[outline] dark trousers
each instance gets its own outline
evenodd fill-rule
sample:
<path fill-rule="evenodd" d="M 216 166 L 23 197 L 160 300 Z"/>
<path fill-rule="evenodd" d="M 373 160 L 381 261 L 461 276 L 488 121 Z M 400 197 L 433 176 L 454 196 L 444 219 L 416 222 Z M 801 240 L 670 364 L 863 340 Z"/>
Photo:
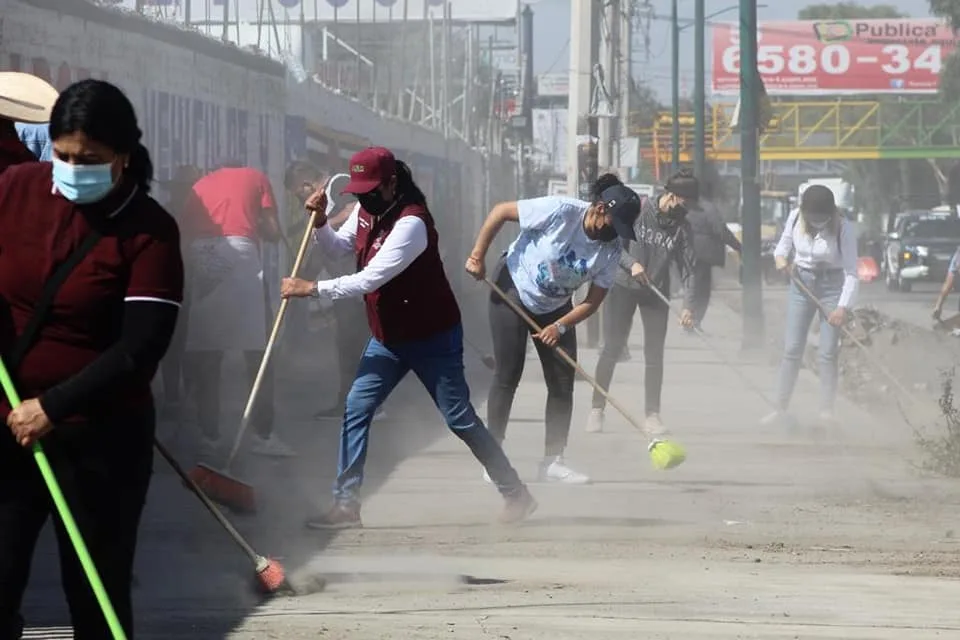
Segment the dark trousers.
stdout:
<path fill-rule="evenodd" d="M 470 402 L 470 391 L 464 376 L 463 355 L 463 328 L 458 326 L 426 339 L 386 345 L 375 339 L 369 340 L 347 399 L 341 436 L 337 478 L 334 489 L 335 500 L 342 504 L 358 503 L 368 448 L 370 428 L 375 412 L 408 372 L 412 371 L 420 380 L 442 414 L 449 429 L 466 444 L 476 458 L 484 467 L 502 495 L 509 497 L 518 495 L 523 489 L 523 484 L 498 443 L 484 426 Z"/>
<path fill-rule="evenodd" d="M 138 527 L 152 472 L 152 442 L 155 418 L 151 410 L 92 424 L 63 426 L 63 432 L 55 432 L 44 440 L 45 450 L 117 615 L 129 638 L 133 639 L 133 617 L 131 599 L 131 585 Z M 76 640 L 108 640 L 111 636 L 101 610 L 30 453 L 15 442 L 5 427 L 0 434 L 0 640 L 19 640 L 23 625 L 19 610 L 30 573 L 32 558 L 39 533 L 52 511 L 60 558 L 62 586 L 68 602 Z"/>
<path fill-rule="evenodd" d="M 337 341 L 339 382 L 338 405 L 343 406 L 356 374 L 370 336 L 364 304 L 361 300 L 353 299 L 344 299 L 333 302 L 333 311 L 337 327 L 336 333 Z"/>
<path fill-rule="evenodd" d="M 224 352 L 216 351 L 197 351 L 189 354 L 189 362 L 193 369 L 192 377 L 195 390 L 198 423 L 204 436 L 215 441 L 220 436 L 219 421 L 221 413 L 220 397 L 221 391 L 221 371 Z M 273 432 L 274 410 L 274 397 L 273 364 L 266 370 L 253 411 L 252 425 L 259 437 L 268 438 Z M 247 398 L 257 374 L 263 355 L 263 351 L 245 351 L 244 356 L 248 383 L 244 388 L 244 403 Z"/>
<path fill-rule="evenodd" d="M 699 328 L 702 321 L 705 316 L 711 298 L 713 266 L 703 262 L 697 262 L 694 267 L 694 274 L 697 287 L 695 294 L 693 313 L 694 321 L 695 326 Z"/>
<path fill-rule="evenodd" d="M 617 362 L 629 336 L 635 311 L 639 308 L 644 331 L 644 361 L 645 411 L 647 416 L 660 412 L 661 395 L 663 379 L 664 349 L 670 308 L 648 291 L 630 289 L 615 284 L 609 292 L 604 303 L 605 342 L 596 369 L 595 378 L 602 388 L 609 389 Z M 604 409 L 607 400 L 595 390 L 591 406 L 596 409 Z"/>
<path fill-rule="evenodd" d="M 524 370 L 528 340 L 533 331 L 528 324 L 505 303 L 496 292 L 492 291 L 489 312 L 496 368 L 488 399 L 488 428 L 499 443 L 504 440 L 514 397 Z M 545 414 L 545 457 L 561 456 L 567 444 L 572 416 L 575 373 L 572 367 L 561 359 L 554 349 L 538 341 L 534 341 L 548 391 Z M 509 273 L 502 261 L 496 271 L 496 283 L 515 302 L 524 308 Z M 573 304 L 569 301 L 560 308 L 548 314 L 539 315 L 527 312 L 541 328 L 551 325 L 569 312 Z M 570 327 L 560 339 L 558 348 L 563 349 L 576 361 L 577 355 L 577 341 L 575 327 Z"/>

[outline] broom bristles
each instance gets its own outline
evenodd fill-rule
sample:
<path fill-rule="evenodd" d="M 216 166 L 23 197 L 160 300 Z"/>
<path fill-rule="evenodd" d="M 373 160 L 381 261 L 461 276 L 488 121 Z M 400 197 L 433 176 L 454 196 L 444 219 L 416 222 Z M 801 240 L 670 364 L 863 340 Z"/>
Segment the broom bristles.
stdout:
<path fill-rule="evenodd" d="M 679 444 L 675 442 L 663 440 L 658 440 L 651 443 L 649 449 L 649 453 L 651 461 L 654 467 L 659 470 L 666 470 L 674 468 L 678 466 L 686 460 L 686 453 L 683 447 Z"/>
<path fill-rule="evenodd" d="M 278 592 L 286 586 L 286 575 L 283 567 L 277 560 L 260 557 L 258 560 L 256 570 L 256 578 L 258 587 L 264 594 L 274 594 Z"/>
<path fill-rule="evenodd" d="M 199 464 L 189 472 L 191 478 L 211 500 L 237 513 L 244 514 L 252 514 L 256 512 L 256 503 L 254 490 L 252 486 L 203 464 Z"/>

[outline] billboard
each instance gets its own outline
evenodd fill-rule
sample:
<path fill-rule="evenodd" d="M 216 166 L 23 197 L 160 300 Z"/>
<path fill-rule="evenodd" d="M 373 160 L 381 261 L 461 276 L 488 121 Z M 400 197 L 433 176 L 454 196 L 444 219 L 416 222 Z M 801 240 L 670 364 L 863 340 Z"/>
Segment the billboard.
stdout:
<path fill-rule="evenodd" d="M 937 91 L 940 71 L 955 46 L 956 34 L 944 21 L 933 19 L 872 19 L 868 20 L 782 21 L 761 22 L 758 29 L 757 67 L 769 95 L 933 94 Z M 717 23 L 712 28 L 712 88 L 715 95 L 729 95 L 739 93 L 739 26 L 732 23 Z"/>

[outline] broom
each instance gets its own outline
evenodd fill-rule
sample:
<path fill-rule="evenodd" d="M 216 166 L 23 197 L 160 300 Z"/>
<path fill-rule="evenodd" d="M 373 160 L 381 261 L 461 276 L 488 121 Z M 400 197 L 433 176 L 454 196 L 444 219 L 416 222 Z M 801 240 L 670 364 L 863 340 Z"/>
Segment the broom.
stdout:
<path fill-rule="evenodd" d="M 296 591 L 288 581 L 283 567 L 278 560 L 260 555 L 253 548 L 243 537 L 185 470 L 162 443 L 155 439 L 154 444 L 155 448 L 193 494 L 199 499 L 202 504 L 254 565 L 256 585 L 263 594 L 268 595 L 279 593 L 285 591 Z"/>
<path fill-rule="evenodd" d="M 244 436 L 252 419 L 253 409 L 290 300 L 285 297 L 281 302 L 255 379 L 243 412 L 239 428 L 230 454 L 223 468 L 218 470 L 206 464 L 199 464 L 190 471 L 189 478 L 211 499 L 239 513 L 254 513 L 256 509 L 255 491 L 251 485 L 231 475 L 230 471 L 238 453 Z M 292 269 L 291 277 L 296 277 L 306 254 L 316 221 L 321 212 L 315 209 L 312 213 L 303 235 Z M 333 182 L 345 174 L 337 174 L 325 186 L 329 203 L 329 188 Z"/>
<path fill-rule="evenodd" d="M 667 440 L 654 438 L 649 443 L 648 450 L 652 464 L 656 468 L 662 470 L 674 468 L 683 462 L 686 458 L 686 452 L 680 444 Z M 568 354 L 563 349 L 555 348 L 556 353 L 605 398 L 628 422 L 642 433 L 645 433 L 644 426 L 624 407 L 613 397 Z M 484 278 L 484 282 L 516 313 L 537 333 L 542 330 L 533 319 L 496 284 L 488 278 Z"/>
<path fill-rule="evenodd" d="M 879 361 L 863 342 L 858 339 L 846 326 L 840 326 L 841 331 L 863 352 L 869 363 L 887 378 L 901 393 L 907 399 L 917 405 L 917 399 L 890 370 Z M 829 318 L 829 313 L 820 301 L 795 273 L 791 270 L 789 275 L 792 281 L 801 291 L 807 297 L 815 304 L 824 318 Z"/>
<path fill-rule="evenodd" d="M 89 582 L 106 621 L 113 640 L 126 640 L 126 636 L 81 534 L 42 446 L 38 441 L 32 445 L 33 456 L 60 518 L 77 555 L 84 572 Z M 22 403 L 10 375 L 2 359 L 0 359 L 0 384 L 12 409 L 16 408 Z"/>

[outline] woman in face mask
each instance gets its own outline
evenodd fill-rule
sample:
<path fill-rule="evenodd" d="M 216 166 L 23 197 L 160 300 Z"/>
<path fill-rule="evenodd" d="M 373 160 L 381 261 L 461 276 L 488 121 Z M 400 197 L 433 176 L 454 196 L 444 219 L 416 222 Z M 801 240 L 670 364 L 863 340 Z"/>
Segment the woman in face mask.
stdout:
<path fill-rule="evenodd" d="M 633 227 L 636 240 L 626 243 L 618 255 L 619 263 L 615 282 L 604 311 L 604 343 L 595 374 L 596 379 L 603 388 L 609 389 L 618 358 L 629 337 L 635 312 L 639 307 L 644 333 L 645 428 L 650 438 L 660 437 L 668 433 L 660 418 L 660 405 L 663 376 L 664 350 L 670 310 L 650 287 L 655 287 L 665 296 L 670 296 L 670 268 L 673 263 L 677 265 L 683 284 L 685 297 L 681 323 L 685 328 L 694 325 L 692 312 L 699 284 L 695 275 L 692 231 L 686 217 L 688 208 L 698 206 L 699 183 L 690 170 L 682 170 L 668 179 L 663 193 L 645 200 Z M 592 409 L 588 419 L 587 432 L 602 432 L 606 400 L 602 394 L 595 392 L 592 399 Z"/>
<path fill-rule="evenodd" d="M 470 449 L 491 476 L 507 502 L 499 520 L 508 524 L 524 519 L 536 509 L 537 504 L 471 406 L 463 365 L 463 332 L 459 307 L 446 277 L 438 248 L 438 235 L 424 196 L 413 180 L 410 169 L 385 148 L 373 147 L 356 153 L 350 160 L 350 180 L 344 192 L 356 195 L 358 203 L 345 223 L 335 232 L 327 223 L 325 186 L 307 199 L 306 209 L 317 212 L 316 239 L 328 254 L 357 256 L 357 273 L 315 282 L 285 277 L 280 288 L 284 297 L 322 297 L 333 300 L 363 296 L 372 337 L 368 342 L 346 402 L 333 507 L 327 513 L 307 521 L 306 526 L 315 530 L 361 527 L 359 496 L 371 423 L 376 411 L 407 373 L 412 371 L 426 387 L 450 428 Z"/>
<path fill-rule="evenodd" d="M 518 222 L 521 233 L 499 260 L 491 279 L 543 329 L 533 336 L 548 390 L 545 420 L 545 449 L 539 472 L 540 480 L 583 485 L 590 477 L 567 466 L 563 457 L 567 443 L 572 415 L 575 372 L 554 350 L 562 349 L 576 360 L 577 354 L 576 326 L 596 312 L 613 283 L 620 251 L 619 238 L 633 238 L 633 222 L 640 208 L 640 198 L 611 174 L 605 174 L 593 188 L 593 203 L 565 197 L 546 197 L 502 203 L 493 208 L 481 230 L 466 264 L 466 271 L 476 279 L 484 279 L 486 253 L 505 222 Z M 488 400 L 488 426 L 497 441 L 503 442 L 516 390 L 523 372 L 530 329 L 527 323 L 505 303 L 495 291 L 490 294 L 490 319 L 496 369 Z M 584 301 L 574 306 L 572 296 L 587 281 L 591 285 Z"/>
<path fill-rule="evenodd" d="M 0 638 L 19 638 L 22 627 L 19 610 L 37 537 L 50 513 L 50 499 L 30 452 L 34 442 L 42 442 L 127 637 L 132 638 L 131 580 L 139 520 L 153 469 L 154 404 L 150 384 L 173 334 L 182 297 L 183 271 L 177 223 L 149 194 L 153 170 L 132 105 L 118 88 L 100 80 L 85 80 L 66 88 L 53 107 L 50 124 L 54 161 L 17 165 L 0 177 L 0 298 L 6 303 L 0 318 L 0 350 L 24 401 L 16 410 L 2 409 L 7 428 L 0 436 Z M 54 516 L 63 580 L 76 638 L 112 637 L 59 518 Z M 56 299 L 55 313 L 47 302 Z"/>
<path fill-rule="evenodd" d="M 841 215 L 835 203 L 833 192 L 824 185 L 811 185 L 803 192 L 799 209 L 790 214 L 774 254 L 777 268 L 782 271 L 791 271 L 793 278 L 788 300 L 785 344 L 778 383 L 777 410 L 763 419 L 765 425 L 792 423 L 786 414 L 801 364 L 810 325 L 822 306 L 830 314 L 821 318 L 818 353 L 820 385 L 820 421 L 825 427 L 834 423 L 833 411 L 838 381 L 838 355 L 840 331 L 853 304 L 858 286 L 857 265 L 858 259 L 856 235 L 851 223 Z M 818 300 L 812 300 L 795 282 L 802 282 Z"/>

